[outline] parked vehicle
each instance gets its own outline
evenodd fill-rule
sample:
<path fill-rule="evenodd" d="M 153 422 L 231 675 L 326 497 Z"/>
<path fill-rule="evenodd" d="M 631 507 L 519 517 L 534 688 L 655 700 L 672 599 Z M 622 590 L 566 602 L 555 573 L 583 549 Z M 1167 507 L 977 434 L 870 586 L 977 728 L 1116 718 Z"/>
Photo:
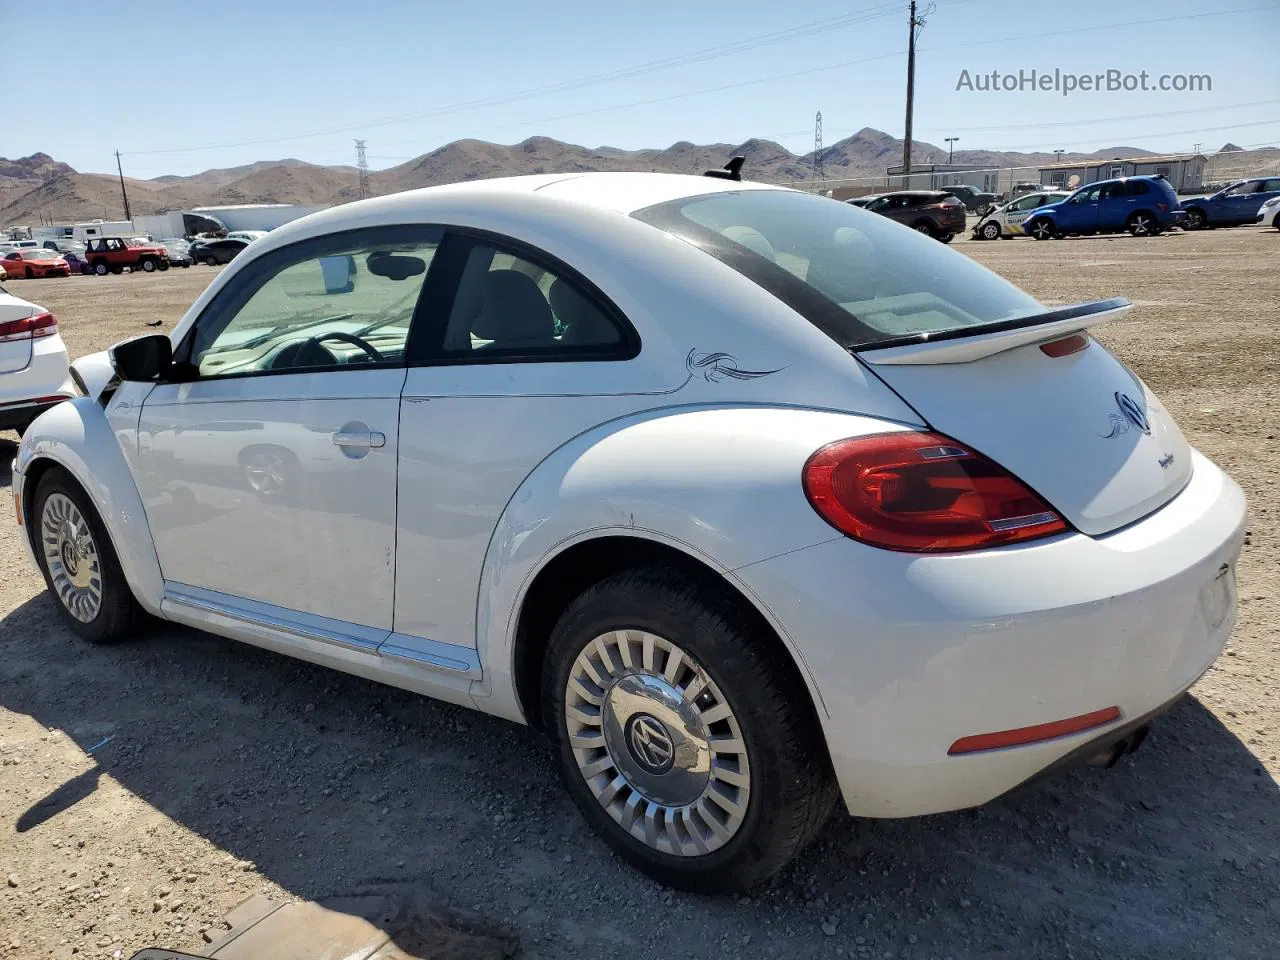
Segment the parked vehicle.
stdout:
<path fill-rule="evenodd" d="M 0 261 L 0 283 L 8 279 L 8 275 L 6 270 L 4 267 L 2 258 Z"/>
<path fill-rule="evenodd" d="M 1232 626 L 1246 506 L 1238 486 L 1188 445 L 1160 402 L 1085 329 L 1126 312 L 1124 300 L 1048 309 L 975 262 L 845 203 L 765 185 L 655 174 L 564 174 L 444 186 L 332 209 L 285 225 L 215 279 L 173 329 L 75 362 L 85 395 L 42 415 L 19 446 L 10 484 L 27 543 L 66 624 L 90 642 L 128 639 L 142 611 L 545 729 L 567 788 L 585 817 L 625 859 L 667 884 L 705 891 L 750 886 L 779 869 L 817 832 L 838 795 L 852 815 L 911 816 L 979 805 L 1072 756 L 1118 757 L 1217 657 Z"/>
<path fill-rule="evenodd" d="M 1127 231 L 1135 236 L 1153 236 L 1170 227 L 1180 225 L 1185 217 L 1173 188 L 1163 176 L 1136 176 L 1092 183 L 1077 190 L 1065 200 L 1037 209 L 1024 225 L 1025 231 L 1038 240 L 1054 239 L 1069 234 L 1084 235 Z"/>
<path fill-rule="evenodd" d="M 957 184 L 942 188 L 944 192 L 950 193 L 962 202 L 967 210 L 984 216 L 998 205 L 998 199 L 995 193 L 980 190 L 972 185 L 964 184 Z"/>
<path fill-rule="evenodd" d="M 1027 194 L 1064 189 L 1062 188 L 1043 185 L 1038 182 L 1029 181 L 1015 184 L 1009 192 L 1008 196 L 1010 201 Z"/>
<path fill-rule="evenodd" d="M 62 254 L 71 253 L 84 254 L 86 249 L 85 244 L 79 241 L 69 238 L 62 238 L 54 240 L 44 240 L 41 245 L 46 249 L 52 250 Z"/>
<path fill-rule="evenodd" d="M 231 239 L 239 239 L 247 242 L 251 242 L 267 235 L 268 231 L 258 230 L 246 230 L 242 231 L 231 231 L 226 236 Z"/>
<path fill-rule="evenodd" d="M 1195 197 L 1182 201 L 1181 206 L 1186 215 L 1185 226 L 1188 230 L 1256 223 L 1260 206 L 1267 201 L 1280 195 L 1280 177 L 1266 177 L 1239 181 L 1211 195 Z"/>
<path fill-rule="evenodd" d="M 226 238 L 196 242 L 189 249 L 189 254 L 193 260 L 210 266 L 229 263 L 247 246 L 249 241 L 237 238 Z"/>
<path fill-rule="evenodd" d="M 126 266 L 133 271 L 140 270 L 147 272 L 168 270 L 170 264 L 167 253 L 162 246 L 114 237 L 105 237 L 91 240 L 87 244 L 86 257 L 97 275 L 111 273 L 120 274 Z"/>
<path fill-rule="evenodd" d="M 1280 230 L 1280 195 L 1265 202 L 1259 210 L 1255 220 L 1256 223 L 1268 224 L 1276 229 Z"/>
<path fill-rule="evenodd" d="M 188 251 L 192 241 L 179 237 L 161 238 L 158 243 L 166 248 L 170 250 L 179 249 L 184 252 Z"/>
<path fill-rule="evenodd" d="M 163 245 L 171 266 L 176 267 L 188 268 L 192 265 L 194 261 L 187 251 L 186 247 L 171 246 Z"/>
<path fill-rule="evenodd" d="M 899 191 L 878 196 L 866 204 L 865 209 L 908 226 L 945 243 L 950 243 L 956 233 L 962 231 L 966 224 L 965 209 L 962 202 L 945 191 Z"/>
<path fill-rule="evenodd" d="M 81 255 L 74 252 L 68 252 L 61 255 L 67 263 L 72 274 L 92 274 L 94 271 L 92 266 Z"/>
<path fill-rule="evenodd" d="M 1003 237 L 1023 235 L 1023 224 L 1039 207 L 1059 202 L 1071 195 L 1067 190 L 1027 194 L 996 208 L 977 223 L 973 229 L 972 234 L 975 239 L 995 240 Z"/>
<path fill-rule="evenodd" d="M 11 240 L 0 241 L 0 252 L 11 252 L 16 250 L 29 249 L 38 249 L 42 245 L 38 242 L 33 240 Z"/>
<path fill-rule="evenodd" d="M 876 194 L 871 196 L 857 197 L 846 200 L 845 202 L 858 207 L 865 207 L 873 200 L 877 198 Z"/>
<path fill-rule="evenodd" d="M 16 250 L 4 255 L 3 259 L 9 279 L 23 278 L 30 279 L 64 276 L 70 276 L 71 271 L 68 262 L 54 251 L 36 247 Z"/>
<path fill-rule="evenodd" d="M 0 290 L 0 430 L 17 430 L 20 434 L 41 413 L 75 394 L 75 389 L 68 377 L 68 356 L 53 315 L 44 308 Z"/>

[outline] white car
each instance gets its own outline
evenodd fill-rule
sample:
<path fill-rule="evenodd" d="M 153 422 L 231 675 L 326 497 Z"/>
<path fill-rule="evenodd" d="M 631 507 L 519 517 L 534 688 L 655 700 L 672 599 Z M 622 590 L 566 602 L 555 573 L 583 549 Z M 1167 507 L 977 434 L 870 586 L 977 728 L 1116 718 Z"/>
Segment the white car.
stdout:
<path fill-rule="evenodd" d="M 1024 235 L 1023 225 L 1033 211 L 1043 206 L 1064 200 L 1071 195 L 1071 191 L 1044 191 L 1027 194 L 998 207 L 979 220 L 972 230 L 974 239 L 995 240 L 1003 237 Z"/>
<path fill-rule="evenodd" d="M 44 308 L 0 290 L 0 430 L 24 431 L 30 422 L 50 407 L 75 395 L 75 389 L 69 377 L 68 354 L 58 330 L 56 318 Z"/>
<path fill-rule="evenodd" d="M 1260 208 L 1255 222 L 1270 226 L 1280 231 L 1280 195 L 1263 203 Z"/>
<path fill-rule="evenodd" d="M 11 485 L 35 560 L 67 624 L 91 642 L 128 639 L 144 612 L 542 728 L 551 739 L 567 788 L 590 824 L 625 858 L 665 883 L 703 891 L 750 886 L 775 872 L 817 833 L 838 795 L 853 816 L 905 817 L 979 805 L 1068 759 L 1120 756 L 1217 658 L 1233 625 L 1246 507 L 1238 485 L 1191 447 L 1144 384 L 1086 332 L 1129 309 L 1123 299 L 1049 309 L 963 255 L 878 215 L 810 194 L 719 177 L 604 173 L 545 175 L 437 187 L 336 207 L 281 226 L 220 274 L 168 336 L 141 337 L 74 364 L 86 395 L 44 414 L 20 444 Z"/>
<path fill-rule="evenodd" d="M 268 231 L 254 230 L 245 230 L 243 231 L 232 231 L 227 234 L 227 238 L 232 239 L 240 239 L 248 242 L 252 242 L 267 235 Z"/>

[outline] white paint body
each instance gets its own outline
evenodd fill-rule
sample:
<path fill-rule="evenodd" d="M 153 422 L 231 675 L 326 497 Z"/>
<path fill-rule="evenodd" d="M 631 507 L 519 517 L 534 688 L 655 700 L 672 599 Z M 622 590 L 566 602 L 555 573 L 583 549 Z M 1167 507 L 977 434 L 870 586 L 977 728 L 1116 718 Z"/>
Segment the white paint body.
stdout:
<path fill-rule="evenodd" d="M 1238 486 L 1188 445 L 1138 380 L 1096 343 L 1070 358 L 1045 357 L 1037 345 L 1088 323 L 865 352 L 858 359 L 733 268 L 626 214 L 680 196 L 765 187 L 688 177 L 602 174 L 530 177 L 435 188 L 338 207 L 276 229 L 223 271 L 174 329 L 179 343 L 209 301 L 255 258 L 298 240 L 367 225 L 422 223 L 481 229 L 529 243 L 573 266 L 608 295 L 639 332 L 642 350 L 633 361 L 452 365 L 285 375 L 154 386 L 127 382 L 100 404 L 111 370 L 102 355 L 76 363 L 91 395 L 53 409 L 31 427 L 14 464 L 14 491 L 43 459 L 66 466 L 97 502 L 131 587 L 144 607 L 161 616 L 522 722 L 513 654 L 520 611 L 535 575 L 570 546 L 605 535 L 650 539 L 687 553 L 724 577 L 767 619 L 797 664 L 819 716 L 849 811 L 886 818 L 948 810 L 989 801 L 1080 746 L 1099 731 L 1017 748 L 952 758 L 947 747 L 963 736 L 1045 723 L 1116 705 L 1130 721 L 1162 706 L 1192 683 L 1220 652 L 1234 620 L 1234 566 L 1243 538 L 1246 505 Z M 1025 479 L 1073 524 L 1072 532 L 1016 547 L 923 556 L 877 549 L 837 533 L 811 507 L 799 482 L 808 457 L 840 438 L 928 428 L 952 433 Z M 298 458 L 301 495 L 285 503 L 258 496 L 245 485 L 242 454 L 265 443 Z M 1120 389 L 1145 395 L 1153 430 L 1103 438 Z M 755 380 L 715 379 L 687 361 L 692 351 L 730 351 L 745 368 L 776 371 Z M 338 457 L 326 437 L 357 422 L 387 441 L 358 459 Z"/>
<path fill-rule="evenodd" d="M 1050 203 L 1055 203 L 1070 196 L 1071 191 L 1042 191 L 1034 194 L 1026 194 L 998 207 L 980 219 L 973 232 L 977 235 L 985 235 L 981 233 L 985 224 L 994 223 L 999 227 L 999 237 L 1018 236 L 1024 235 L 1024 225 L 1029 218 L 1032 211 Z"/>
<path fill-rule="evenodd" d="M 68 378 L 68 353 L 59 333 L 32 338 L 0 340 L 0 430 L 9 421 L 29 417 L 35 400 L 56 396 L 73 396 L 74 390 Z M 43 307 L 4 292 L 0 292 L 0 325 L 10 321 L 21 320 L 45 312 Z"/>

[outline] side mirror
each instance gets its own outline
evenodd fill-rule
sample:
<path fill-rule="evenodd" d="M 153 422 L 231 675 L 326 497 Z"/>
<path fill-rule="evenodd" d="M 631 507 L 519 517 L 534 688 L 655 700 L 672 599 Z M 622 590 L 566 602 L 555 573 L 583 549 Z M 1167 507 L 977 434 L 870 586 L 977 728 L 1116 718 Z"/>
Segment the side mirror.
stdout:
<path fill-rule="evenodd" d="M 168 336 L 161 334 L 139 336 L 115 345 L 108 350 L 114 371 L 123 382 L 152 382 L 164 378 L 172 368 L 172 344 Z"/>

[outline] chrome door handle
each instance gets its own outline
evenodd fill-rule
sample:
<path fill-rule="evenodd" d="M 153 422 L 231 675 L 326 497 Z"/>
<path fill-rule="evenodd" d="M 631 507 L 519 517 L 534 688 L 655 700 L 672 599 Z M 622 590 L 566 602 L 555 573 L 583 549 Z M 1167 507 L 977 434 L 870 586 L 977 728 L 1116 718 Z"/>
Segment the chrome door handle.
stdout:
<path fill-rule="evenodd" d="M 332 442 L 337 446 L 346 448 L 361 449 L 380 448 L 385 446 L 386 438 L 383 433 L 375 431 L 339 431 L 332 434 Z"/>

